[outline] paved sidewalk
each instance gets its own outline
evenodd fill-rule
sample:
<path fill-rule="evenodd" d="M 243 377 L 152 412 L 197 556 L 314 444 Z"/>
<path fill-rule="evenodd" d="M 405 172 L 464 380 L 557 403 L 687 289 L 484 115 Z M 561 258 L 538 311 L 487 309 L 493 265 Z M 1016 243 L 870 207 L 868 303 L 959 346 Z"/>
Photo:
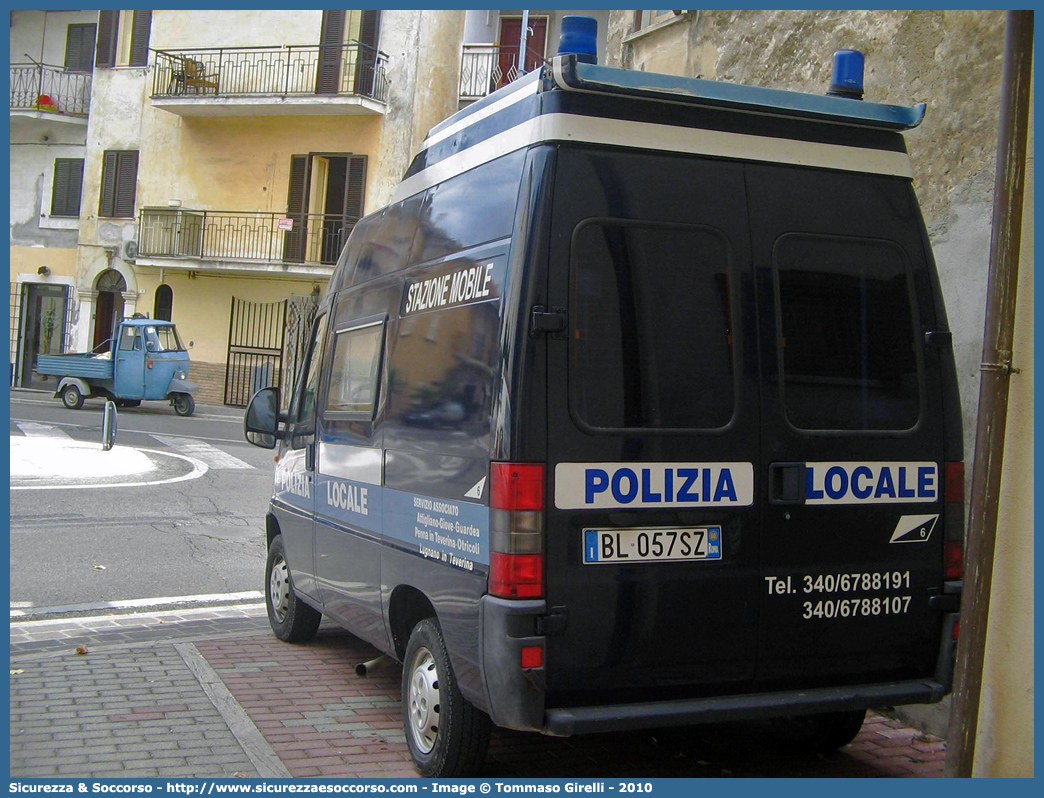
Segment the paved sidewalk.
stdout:
<path fill-rule="evenodd" d="M 270 635 L 262 606 L 83 621 L 12 623 L 10 772 L 12 776 L 149 777 L 415 777 L 401 729 L 399 695 L 400 666 L 392 662 L 365 678 L 355 675 L 355 666 L 378 652 L 338 628 L 324 623 L 316 640 L 306 645 L 286 645 Z M 855 742 L 830 756 L 800 757 L 777 753 L 767 730 L 746 723 L 560 738 L 495 730 L 483 777 L 875 777 L 942 776 L 945 742 L 872 712 Z"/>

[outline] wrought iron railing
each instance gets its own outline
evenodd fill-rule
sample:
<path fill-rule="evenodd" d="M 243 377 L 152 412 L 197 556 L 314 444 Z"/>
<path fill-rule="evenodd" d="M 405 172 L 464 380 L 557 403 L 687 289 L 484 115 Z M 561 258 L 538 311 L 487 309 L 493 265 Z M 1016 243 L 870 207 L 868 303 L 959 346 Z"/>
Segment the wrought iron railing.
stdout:
<path fill-rule="evenodd" d="M 76 116 L 87 116 L 89 112 L 92 78 L 91 73 L 67 71 L 61 67 L 42 64 L 11 64 L 10 69 L 10 110 L 28 110 L 45 111 Z"/>
<path fill-rule="evenodd" d="M 192 96 L 233 97 L 269 95 L 286 96 L 314 95 L 319 96 L 360 96 L 386 103 L 388 94 L 387 55 L 360 42 L 343 45 L 318 45 L 271 47 L 190 49 L 175 51 L 156 51 L 152 93 L 153 98 Z"/>
<path fill-rule="evenodd" d="M 139 220 L 138 257 L 161 257 L 316 265 L 331 265 L 335 263 L 356 221 L 339 214 L 284 214 L 253 212 L 196 210 L 168 208 L 142 208 Z"/>
<path fill-rule="evenodd" d="M 469 100 L 478 99 L 516 80 L 524 74 L 518 70 L 518 45 L 509 48 L 491 44 L 463 44 L 459 94 L 460 98 Z M 531 48 L 527 48 L 529 62 L 545 63 L 542 54 Z"/>

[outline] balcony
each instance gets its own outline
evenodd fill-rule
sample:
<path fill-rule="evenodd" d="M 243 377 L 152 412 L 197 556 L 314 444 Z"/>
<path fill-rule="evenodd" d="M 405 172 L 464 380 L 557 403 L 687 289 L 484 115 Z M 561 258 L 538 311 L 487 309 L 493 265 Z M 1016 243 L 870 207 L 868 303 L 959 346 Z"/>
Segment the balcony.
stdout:
<path fill-rule="evenodd" d="M 139 219 L 137 264 L 202 271 L 237 273 L 266 272 L 310 277 L 329 276 L 355 221 L 339 214 L 282 214 L 258 212 L 195 210 L 168 207 L 142 208 Z"/>
<path fill-rule="evenodd" d="M 61 67 L 43 64 L 11 64 L 10 69 L 10 108 L 12 116 L 26 117 L 81 127 L 86 127 L 90 104 L 92 73 L 67 71 Z"/>
<path fill-rule="evenodd" d="M 500 46 L 493 44 L 464 44 L 462 48 L 462 58 L 459 91 L 459 99 L 461 103 L 469 103 L 482 98 L 528 73 L 518 69 L 518 46 Z M 527 47 L 526 61 L 530 72 L 541 65 L 547 63 L 541 52 Z"/>
<path fill-rule="evenodd" d="M 151 99 L 155 106 L 183 116 L 383 114 L 388 94 L 387 55 L 359 42 L 337 46 L 321 45 L 244 48 L 215 48 L 156 52 Z"/>

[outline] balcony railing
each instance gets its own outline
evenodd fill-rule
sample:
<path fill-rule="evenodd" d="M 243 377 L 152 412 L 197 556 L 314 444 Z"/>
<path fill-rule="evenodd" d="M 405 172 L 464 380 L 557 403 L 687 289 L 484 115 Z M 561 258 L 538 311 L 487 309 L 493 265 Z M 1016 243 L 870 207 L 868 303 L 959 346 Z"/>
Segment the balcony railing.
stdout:
<path fill-rule="evenodd" d="M 311 265 L 333 265 L 356 221 L 339 214 L 278 214 L 274 213 L 177 209 L 169 208 L 142 208 L 139 221 L 138 256 Z"/>
<path fill-rule="evenodd" d="M 11 64 L 10 69 L 10 110 L 40 111 L 78 116 L 87 116 L 89 111 L 92 77 L 91 73 L 67 71 L 61 67 L 42 64 Z"/>
<path fill-rule="evenodd" d="M 388 94 L 387 55 L 360 42 L 337 46 L 320 45 L 246 48 L 216 48 L 156 52 L 152 98 L 194 96 L 226 97 L 263 96 L 360 96 L 386 103 Z"/>
<path fill-rule="evenodd" d="M 518 46 L 508 48 L 490 44 L 463 44 L 459 95 L 461 99 L 470 100 L 478 99 L 516 80 L 524 74 L 519 71 L 517 62 Z M 528 47 L 528 63 L 544 63 L 543 55 Z"/>

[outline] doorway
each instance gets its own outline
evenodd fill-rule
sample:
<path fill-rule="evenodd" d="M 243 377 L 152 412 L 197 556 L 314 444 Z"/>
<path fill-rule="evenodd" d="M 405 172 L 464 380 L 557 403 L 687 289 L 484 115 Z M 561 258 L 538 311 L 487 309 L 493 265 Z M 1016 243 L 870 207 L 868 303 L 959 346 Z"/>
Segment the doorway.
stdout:
<path fill-rule="evenodd" d="M 67 313 L 67 290 L 65 286 L 25 283 L 22 289 L 21 338 L 23 347 L 19 377 L 19 386 L 29 388 L 46 388 L 54 386 L 47 384 L 52 378 L 35 372 L 36 357 L 41 354 L 59 354 L 63 352 Z"/>
<path fill-rule="evenodd" d="M 499 52 L 498 67 L 499 76 L 495 88 L 500 88 L 518 78 L 521 74 L 518 67 L 522 22 L 520 17 L 500 18 Z M 528 73 L 543 64 L 546 44 L 547 17 L 532 17 L 528 18 L 529 34 L 527 38 L 524 66 L 524 72 Z"/>
<path fill-rule="evenodd" d="M 124 313 L 124 301 L 123 294 L 127 289 L 125 278 L 117 270 L 109 269 L 102 273 L 96 282 L 97 298 L 95 304 L 93 350 L 100 353 L 110 351 L 113 332 Z"/>

